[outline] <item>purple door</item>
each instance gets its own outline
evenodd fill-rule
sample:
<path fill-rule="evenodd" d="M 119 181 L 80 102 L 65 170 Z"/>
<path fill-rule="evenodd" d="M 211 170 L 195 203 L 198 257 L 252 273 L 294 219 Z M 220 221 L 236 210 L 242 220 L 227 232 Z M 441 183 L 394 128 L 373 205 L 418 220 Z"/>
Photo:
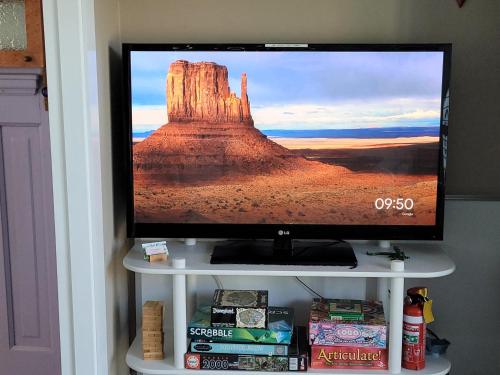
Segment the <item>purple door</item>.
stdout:
<path fill-rule="evenodd" d="M 0 350 L 0 375 L 33 375 L 60 375 L 59 325 L 58 314 L 56 264 L 49 131 L 48 114 L 45 110 L 43 98 L 38 89 L 39 76 L 35 70 L 0 69 Z"/>

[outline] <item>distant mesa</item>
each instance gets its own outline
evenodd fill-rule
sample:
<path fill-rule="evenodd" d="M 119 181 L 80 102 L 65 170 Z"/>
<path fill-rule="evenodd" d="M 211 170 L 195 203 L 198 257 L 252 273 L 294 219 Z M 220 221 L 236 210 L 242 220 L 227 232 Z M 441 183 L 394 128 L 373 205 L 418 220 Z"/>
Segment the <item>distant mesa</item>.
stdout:
<path fill-rule="evenodd" d="M 185 60 L 178 60 L 171 64 L 167 76 L 167 107 L 169 122 L 192 122 L 227 123 L 245 123 L 253 126 L 253 121 L 250 112 L 250 105 L 247 94 L 247 78 L 244 72 L 241 78 L 241 98 L 237 97 L 235 93 L 230 91 L 228 80 L 228 72 L 226 67 L 212 62 L 205 62 L 191 63 Z"/>
<path fill-rule="evenodd" d="M 232 179 L 241 176 L 257 175 L 279 173 L 309 167 L 317 162 L 309 161 L 272 141 L 254 127 L 247 92 L 247 78 L 244 72 L 241 78 L 241 99 L 229 88 L 227 67 L 211 62 L 200 62 L 192 63 L 182 59 L 171 63 L 167 76 L 167 109 L 169 122 L 152 133 L 149 137 L 133 146 L 134 172 L 136 177 L 160 179 L 173 183 L 196 183 L 223 177 Z"/>

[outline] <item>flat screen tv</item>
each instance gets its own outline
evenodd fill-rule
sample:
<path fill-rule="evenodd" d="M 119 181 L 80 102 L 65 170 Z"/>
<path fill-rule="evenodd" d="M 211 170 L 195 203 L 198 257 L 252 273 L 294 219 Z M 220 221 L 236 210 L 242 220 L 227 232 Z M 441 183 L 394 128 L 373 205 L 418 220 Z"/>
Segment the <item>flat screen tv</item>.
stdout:
<path fill-rule="evenodd" d="M 126 118 L 129 135 L 126 149 L 128 157 L 128 231 L 132 237 L 169 237 L 255 239 L 304 239 L 375 239 L 442 240 L 451 46 L 447 44 L 395 45 L 270 44 L 125 44 L 123 48 Z"/>

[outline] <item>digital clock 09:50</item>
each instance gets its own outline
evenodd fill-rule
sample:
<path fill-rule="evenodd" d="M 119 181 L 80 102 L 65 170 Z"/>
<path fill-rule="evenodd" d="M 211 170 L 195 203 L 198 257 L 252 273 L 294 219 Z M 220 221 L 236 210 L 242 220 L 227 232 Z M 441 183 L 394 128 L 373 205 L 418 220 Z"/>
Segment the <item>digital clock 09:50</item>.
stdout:
<path fill-rule="evenodd" d="M 413 209 L 414 205 L 414 202 L 412 198 L 398 198 L 394 199 L 390 198 L 377 198 L 374 203 L 376 209 L 379 210 L 386 209 L 409 210 Z"/>

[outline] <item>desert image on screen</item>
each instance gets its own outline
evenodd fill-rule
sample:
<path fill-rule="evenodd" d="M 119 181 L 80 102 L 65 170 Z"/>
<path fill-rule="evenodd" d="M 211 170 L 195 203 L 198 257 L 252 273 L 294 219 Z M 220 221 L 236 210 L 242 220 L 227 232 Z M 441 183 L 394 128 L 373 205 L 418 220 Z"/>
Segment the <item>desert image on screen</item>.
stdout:
<path fill-rule="evenodd" d="M 364 225 L 435 225 L 436 208 L 443 53 L 439 52 L 263 52 L 133 51 L 131 55 L 133 194 L 135 222 L 141 223 L 317 224 Z"/>

